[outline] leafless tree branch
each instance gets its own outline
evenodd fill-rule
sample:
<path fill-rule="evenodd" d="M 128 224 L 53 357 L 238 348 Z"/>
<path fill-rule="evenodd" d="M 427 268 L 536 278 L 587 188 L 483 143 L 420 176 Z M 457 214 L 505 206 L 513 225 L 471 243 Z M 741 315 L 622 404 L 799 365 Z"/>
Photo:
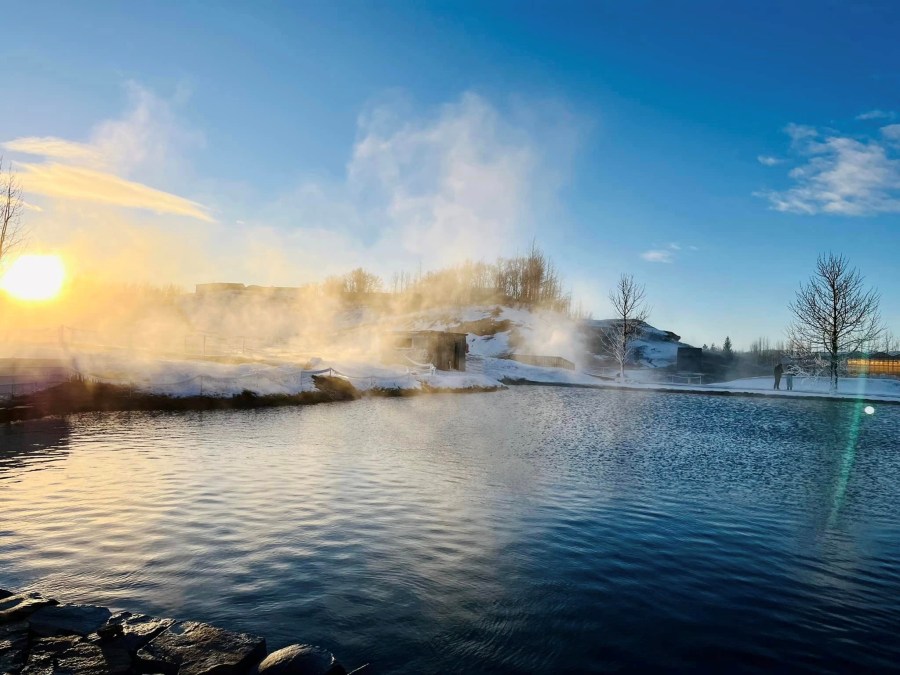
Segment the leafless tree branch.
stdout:
<path fill-rule="evenodd" d="M 21 245 L 24 239 L 24 231 L 21 221 L 21 217 L 24 206 L 21 187 L 10 165 L 4 172 L 4 160 L 0 156 L 0 270 L 11 252 Z"/>
<path fill-rule="evenodd" d="M 879 312 L 880 295 L 875 288 L 866 290 L 861 275 L 844 256 L 830 254 L 818 256 L 816 269 L 809 282 L 800 286 L 795 299 L 788 307 L 795 318 L 789 332 L 792 345 L 798 351 L 812 352 L 820 351 L 828 355 L 832 391 L 837 389 L 839 366 L 842 355 L 865 348 L 872 348 L 884 329 Z"/>
<path fill-rule="evenodd" d="M 625 365 L 633 353 L 633 342 L 639 336 L 643 326 L 650 313 L 650 309 L 646 304 L 646 297 L 645 287 L 635 281 L 632 275 L 622 274 L 614 288 L 610 291 L 609 296 L 615 315 L 613 325 L 600 333 L 600 340 L 606 350 L 618 363 L 621 379 L 625 378 Z"/>

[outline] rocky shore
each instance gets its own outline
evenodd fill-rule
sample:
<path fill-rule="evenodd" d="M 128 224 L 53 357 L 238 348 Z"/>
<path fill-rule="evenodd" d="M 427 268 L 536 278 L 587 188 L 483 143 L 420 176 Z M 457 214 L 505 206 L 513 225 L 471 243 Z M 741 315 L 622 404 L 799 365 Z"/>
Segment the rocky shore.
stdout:
<path fill-rule="evenodd" d="M 138 674 L 189 675 L 348 675 L 328 650 L 310 645 L 293 645 L 268 654 L 264 637 L 232 632 L 196 621 L 181 621 L 124 612 L 114 613 L 102 606 L 63 604 L 35 592 L 17 593 L 0 589 L 0 672 L 4 675 L 122 675 Z"/>

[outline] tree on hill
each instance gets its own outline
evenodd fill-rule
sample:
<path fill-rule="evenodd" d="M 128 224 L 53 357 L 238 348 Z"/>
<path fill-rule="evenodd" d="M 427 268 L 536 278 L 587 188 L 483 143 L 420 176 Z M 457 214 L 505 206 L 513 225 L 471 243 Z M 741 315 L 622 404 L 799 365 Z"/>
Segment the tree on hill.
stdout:
<path fill-rule="evenodd" d="M 614 311 L 614 320 L 610 329 L 601 333 L 601 341 L 606 349 L 618 363 L 620 378 L 625 379 L 625 363 L 632 357 L 634 340 L 640 335 L 641 328 L 650 314 L 650 310 L 646 303 L 644 286 L 636 283 L 632 275 L 622 274 L 616 285 L 609 293 L 609 299 Z"/>
<path fill-rule="evenodd" d="M 342 290 L 346 293 L 371 293 L 380 291 L 382 287 L 382 281 L 380 277 L 361 268 L 357 268 L 343 276 Z"/>
<path fill-rule="evenodd" d="M 21 216 L 24 206 L 21 188 L 15 175 L 10 166 L 4 174 L 2 157 L 0 157 L 0 270 L 11 252 L 24 242 L 24 230 L 21 223 Z"/>
<path fill-rule="evenodd" d="M 458 305 L 499 303 L 569 313 L 572 309 L 571 295 L 564 290 L 560 275 L 551 259 L 533 243 L 527 255 L 520 255 L 510 258 L 499 258 L 493 263 L 467 261 L 461 264 L 414 275 L 402 272 L 394 277 L 392 286 L 395 293 L 407 293 L 416 295 L 429 305 L 448 304 Z"/>
<path fill-rule="evenodd" d="M 722 353 L 725 358 L 730 361 L 734 358 L 734 353 L 730 336 L 726 336 L 725 340 L 723 344 Z"/>
<path fill-rule="evenodd" d="M 788 306 L 795 318 L 789 332 L 793 348 L 799 352 L 824 352 L 827 356 L 832 391 L 837 391 L 839 363 L 842 356 L 875 343 L 883 331 L 879 309 L 880 295 L 875 288 L 865 289 L 863 283 L 863 278 L 857 269 L 851 268 L 847 258 L 829 253 L 818 257 L 815 271 L 808 282 L 799 287 L 795 300 Z"/>

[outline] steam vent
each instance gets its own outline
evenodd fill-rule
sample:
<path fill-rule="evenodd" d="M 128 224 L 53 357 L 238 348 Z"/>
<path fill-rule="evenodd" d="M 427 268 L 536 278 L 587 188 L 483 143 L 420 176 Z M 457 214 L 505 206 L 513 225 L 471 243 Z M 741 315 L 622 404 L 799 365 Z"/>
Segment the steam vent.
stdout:
<path fill-rule="evenodd" d="M 0 588 L 0 673 L 14 675 L 61 673 L 83 675 L 112 675 L 136 673 L 162 673 L 169 675 L 345 675 L 346 671 L 328 650 L 310 645 L 292 645 L 267 655 L 265 638 L 226 630 L 203 623 L 152 617 L 125 611 L 114 613 L 100 606 L 63 604 L 35 592 L 14 593 Z"/>

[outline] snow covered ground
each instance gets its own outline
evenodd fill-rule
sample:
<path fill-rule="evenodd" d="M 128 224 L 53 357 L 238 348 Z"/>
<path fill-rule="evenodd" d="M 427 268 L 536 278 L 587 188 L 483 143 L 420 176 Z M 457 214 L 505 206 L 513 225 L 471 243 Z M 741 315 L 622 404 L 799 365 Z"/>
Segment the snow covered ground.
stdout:
<path fill-rule="evenodd" d="M 630 343 L 633 351 L 638 357 L 640 364 L 648 368 L 657 368 L 671 366 L 677 362 L 677 351 L 680 346 L 691 346 L 678 341 L 678 336 L 645 323 L 640 335 Z M 604 329 L 609 330 L 614 321 L 610 320 L 589 320 L 586 324 L 594 329 Z"/>
<path fill-rule="evenodd" d="M 347 378 L 358 390 L 387 389 L 419 390 L 424 386 L 452 390 L 493 387 L 518 383 L 713 393 L 728 392 L 790 397 L 832 397 L 826 379 L 795 378 L 793 392 L 786 391 L 784 379 L 781 391 L 773 391 L 773 377 L 748 378 L 725 383 L 685 385 L 666 381 L 658 369 L 629 370 L 624 384 L 613 377 L 599 377 L 583 371 L 533 366 L 508 359 L 472 354 L 467 361 L 467 372 L 449 372 L 360 361 L 314 359 L 305 363 L 223 363 L 211 360 L 154 358 L 121 352 L 101 352 L 74 352 L 59 360 L 70 373 L 90 380 L 133 386 L 141 391 L 179 396 L 205 395 L 230 396 L 249 390 L 259 394 L 292 394 L 315 389 L 313 374 L 329 374 Z M 838 398 L 900 401 L 900 380 L 884 378 L 841 378 L 837 394 Z M 32 354 L 49 359 L 51 354 Z"/>
<path fill-rule="evenodd" d="M 761 377 L 707 385 L 678 383 L 661 367 L 673 364 L 680 344 L 674 334 L 647 326 L 638 344 L 642 349 L 642 368 L 628 370 L 625 383 L 618 381 L 615 370 L 588 357 L 586 343 L 592 330 L 603 326 L 603 321 L 578 322 L 555 313 L 537 312 L 493 305 L 429 310 L 394 317 L 388 327 L 368 310 L 351 310 L 342 317 L 342 333 L 375 334 L 374 326 L 388 331 L 401 330 L 445 330 L 468 333 L 469 355 L 466 372 L 443 372 L 409 363 L 387 365 L 363 349 L 349 351 L 344 343 L 334 349 L 338 357 L 299 351 L 305 344 L 257 350 L 245 357 L 242 351 L 206 356 L 186 353 L 181 356 L 117 347 L 65 343 L 1 348 L 0 357 L 53 360 L 69 373 L 92 380 L 132 386 L 144 391 L 179 396 L 199 395 L 229 396 L 249 390 L 259 394 L 291 394 L 315 389 L 314 374 L 331 374 L 347 378 L 358 390 L 439 388 L 460 390 L 493 387 L 515 382 L 594 387 L 612 387 L 717 393 L 726 392 L 783 396 L 830 396 L 827 381 L 795 377 L 794 391 L 772 391 L 773 378 Z M 839 385 L 838 397 L 900 400 L 900 381 L 887 379 L 844 378 Z M 575 363 L 576 369 L 537 367 L 505 358 L 512 354 L 558 356 Z M 0 371 L 0 397 L 10 392 L 3 389 L 4 373 Z M 54 382 L 33 382 L 32 390 Z"/>
<path fill-rule="evenodd" d="M 360 391 L 375 389 L 420 389 L 425 385 L 439 388 L 458 389 L 499 386 L 497 382 L 477 373 L 448 373 L 423 369 L 375 365 L 371 363 L 315 360 L 308 364 L 222 363 L 199 360 L 179 360 L 133 359 L 123 355 L 95 354 L 76 354 L 72 362 L 73 372 L 91 380 L 133 386 L 143 391 L 178 396 L 204 395 L 229 396 L 249 390 L 261 395 L 272 394 L 291 394 L 315 390 L 314 375 L 332 375 L 346 378 Z"/>
<path fill-rule="evenodd" d="M 792 391 L 786 391 L 786 380 L 782 378 L 780 390 L 774 390 L 774 377 L 753 377 L 728 382 L 706 385 L 706 389 L 749 392 L 762 392 L 780 396 L 788 396 L 831 395 L 828 379 L 795 377 Z M 900 380 L 887 378 L 839 378 L 837 396 L 851 398 L 880 398 L 900 400 Z"/>
<path fill-rule="evenodd" d="M 471 355 L 493 357 L 507 356 L 512 353 L 557 356 L 576 362 L 583 360 L 585 349 L 584 339 L 577 322 L 559 313 L 538 311 L 494 305 L 476 306 L 425 311 L 402 318 L 409 330 L 442 330 L 468 333 L 468 344 Z"/>
<path fill-rule="evenodd" d="M 29 359 L 41 358 L 53 363 L 52 374 L 42 379 L 40 373 L 19 380 L 15 392 L 28 393 L 57 384 L 65 378 L 76 376 L 88 380 L 133 387 L 141 391 L 181 397 L 198 395 L 217 396 L 231 396 L 248 390 L 261 395 L 274 394 L 291 394 L 315 390 L 314 375 L 332 375 L 346 378 L 360 391 L 375 389 L 394 389 L 415 390 L 427 385 L 436 388 L 460 390 L 501 386 L 498 381 L 477 372 L 442 372 L 427 368 L 377 365 L 370 362 L 312 360 L 305 363 L 223 363 L 211 360 L 155 358 L 127 352 L 83 351 L 61 355 L 56 350 L 31 351 Z M 0 396 L 12 393 L 13 389 L 7 385 L 8 392 L 0 387 Z"/>
<path fill-rule="evenodd" d="M 484 371 L 487 375 L 511 383 L 519 380 L 531 383 L 586 386 L 602 388 L 618 388 L 709 393 L 727 392 L 737 394 L 750 394 L 806 398 L 810 397 L 896 401 L 900 402 L 900 380 L 884 378 L 840 378 L 837 394 L 830 393 L 828 380 L 809 378 L 795 378 L 793 391 L 785 391 L 786 382 L 782 380 L 780 390 L 774 390 L 774 377 L 747 378 L 730 382 L 710 384 L 684 384 L 662 380 L 654 368 L 628 371 L 626 383 L 613 379 L 599 379 L 582 372 L 531 366 L 507 360 L 495 359 L 485 359 Z"/>

